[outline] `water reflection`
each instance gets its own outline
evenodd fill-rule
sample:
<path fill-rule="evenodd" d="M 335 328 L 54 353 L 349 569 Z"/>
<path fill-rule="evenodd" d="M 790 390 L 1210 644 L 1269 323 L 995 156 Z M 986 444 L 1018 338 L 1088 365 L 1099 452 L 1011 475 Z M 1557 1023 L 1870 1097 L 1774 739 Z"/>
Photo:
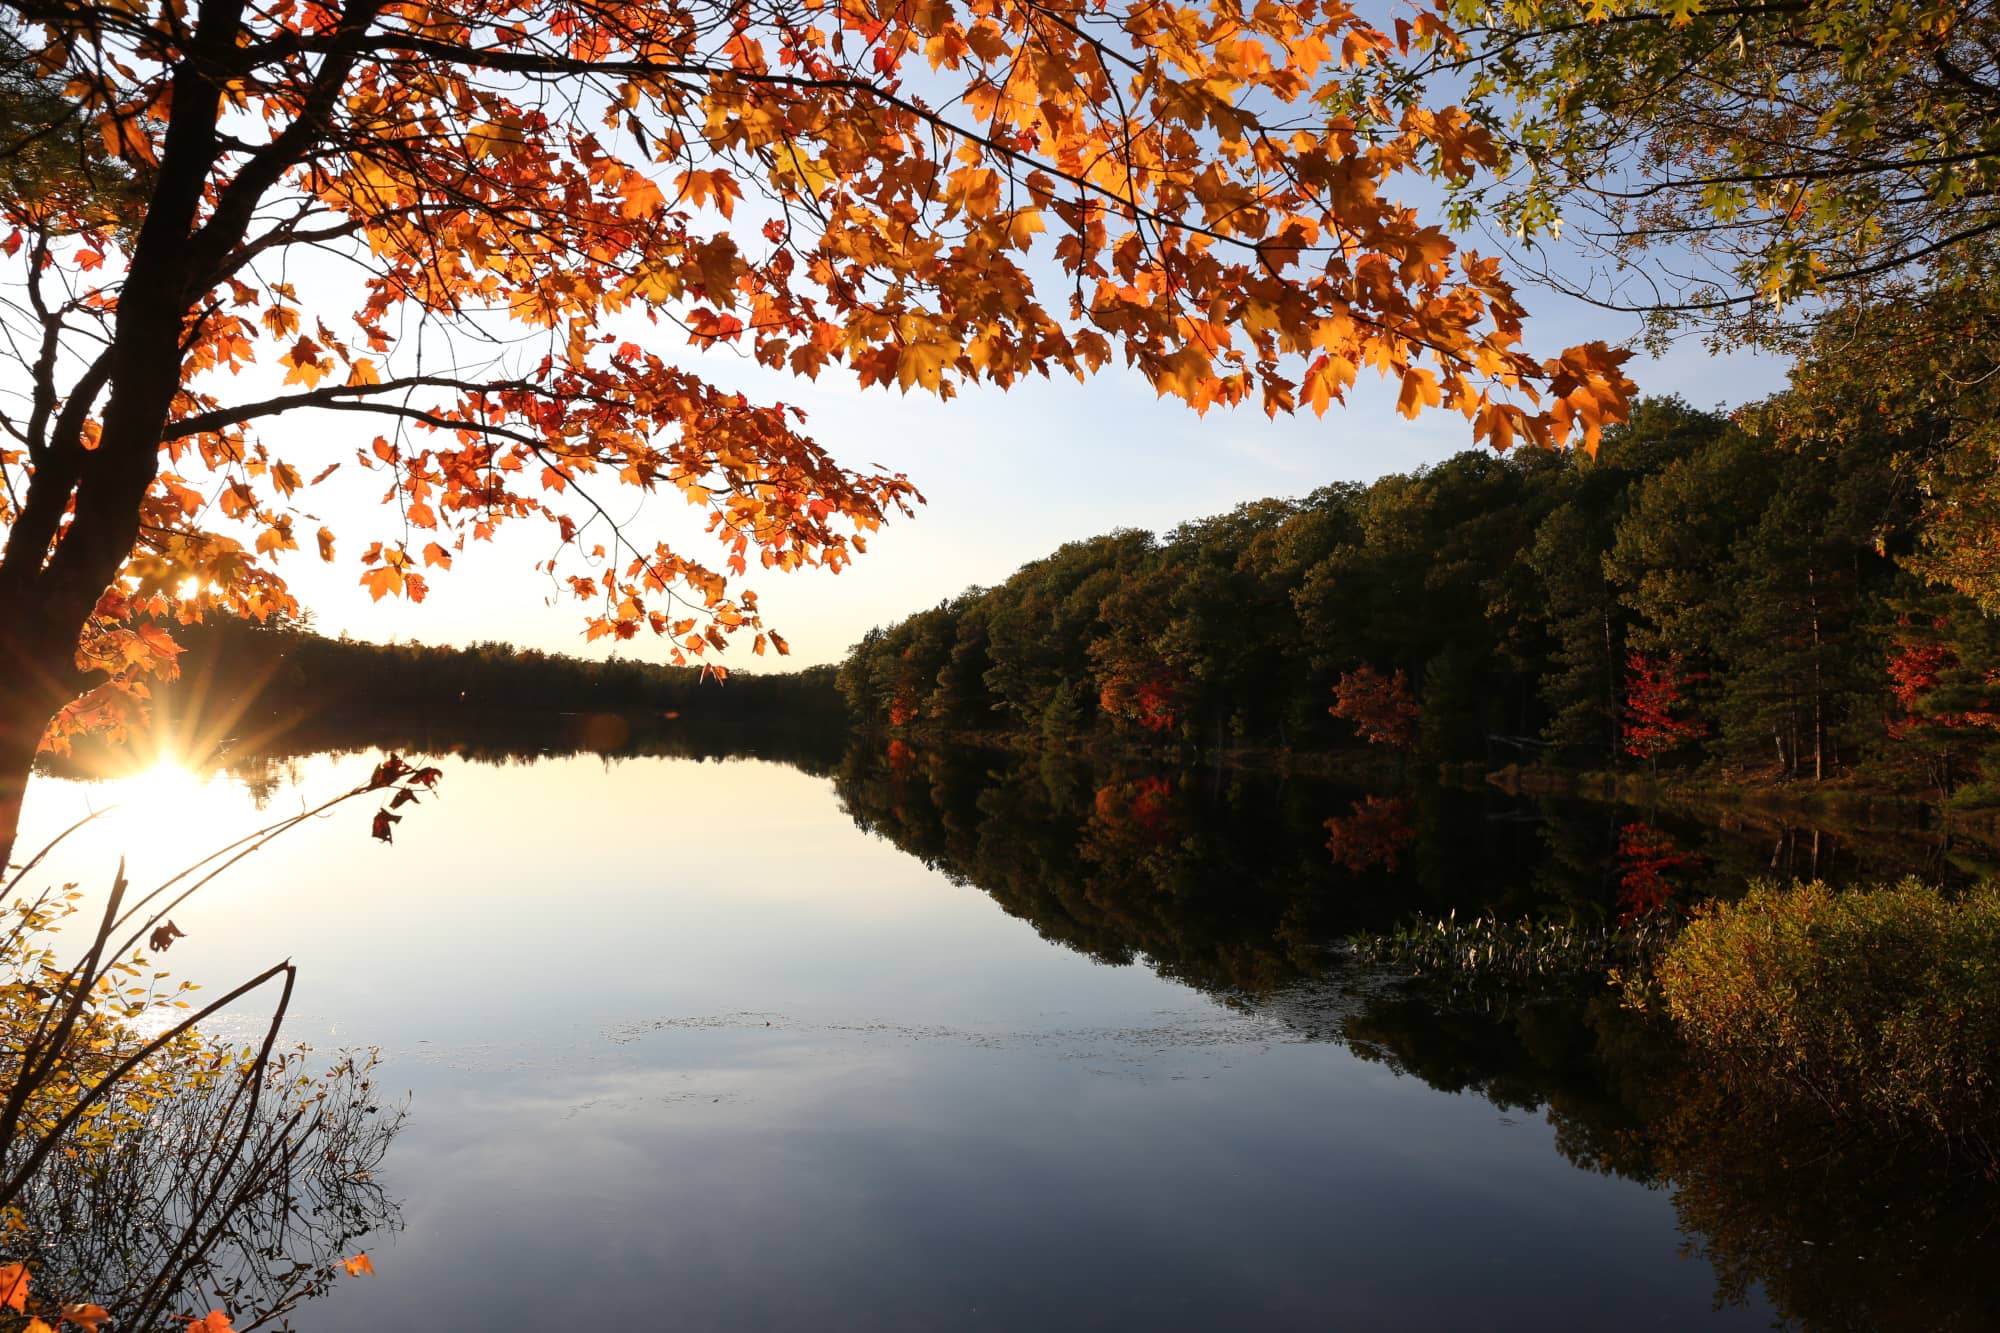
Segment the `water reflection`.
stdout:
<path fill-rule="evenodd" d="M 295 969 L 285 962 L 229 979 L 212 1002 L 194 981 L 172 977 L 162 956 L 187 934 L 169 916 L 189 907 L 214 878 L 296 821 L 222 835 L 232 801 L 207 801 L 204 780 L 163 755 L 113 786 L 127 809 L 116 836 L 180 871 L 135 882 L 125 855 L 95 893 L 57 873 L 104 855 L 113 839 L 95 814 L 44 835 L 25 865 L 0 877 L 0 1257 L 11 1266 L 9 1303 L 29 1330 L 112 1319 L 120 1329 L 184 1328 L 215 1310 L 245 1329 L 276 1321 L 331 1287 L 335 1272 L 367 1263 L 342 1253 L 351 1241 L 396 1230 L 399 1209 L 374 1177 L 403 1118 L 377 1086 L 374 1057 L 343 1053 L 322 1069 L 308 1051 L 278 1042 L 294 991 Z M 394 781 L 408 771 L 384 765 L 366 795 L 403 796 Z M 243 1045 L 222 1034 L 231 1028 L 257 1034 Z M 255 1006 L 270 999 L 260 1032 Z"/>
<path fill-rule="evenodd" d="M 40 757 L 38 771 L 57 778 L 104 785 L 107 790 L 136 794 L 149 773 L 191 775 L 196 782 L 219 774 L 243 785 L 261 808 L 279 793 L 299 787 L 308 757 L 398 752 L 486 765 L 514 766 L 571 756 L 593 756 L 610 766 L 643 759 L 680 758 L 702 761 L 762 757 L 811 774 L 830 774 L 847 748 L 847 731 L 838 718 L 777 715 L 720 717 L 678 712 L 641 716 L 587 712 L 507 712 L 448 710 L 418 714 L 380 712 L 351 716 L 300 714 L 279 721 L 265 720 L 240 732 L 218 727 L 212 719 L 179 726 L 172 719 L 122 745 L 82 737 L 69 755 Z"/>
<path fill-rule="evenodd" d="M 1106 962 L 1145 960 L 1158 972 L 1214 992 L 1259 992 L 1322 973 L 1332 950 L 1354 931 L 1383 931 L 1416 915 L 1479 914 L 1608 924 L 1645 916 L 1718 894 L 1737 895 L 1751 877 L 1803 875 L 1838 882 L 1900 877 L 1922 867 L 1962 875 L 1980 870 L 1977 849 L 1961 845 L 1948 865 L 1931 835 L 1844 837 L 1784 824 L 1706 824 L 1686 816 L 1427 785 L 1388 795 L 1263 775 L 1100 770 L 1060 759 L 1025 759 L 989 752 L 919 751 L 899 742 L 850 748 L 835 775 L 836 791 L 857 824 L 960 882 L 975 885 L 1047 938 Z"/>
<path fill-rule="evenodd" d="M 402 1122 L 402 1109 L 386 1100 L 367 1061 L 343 1063 L 305 1084 L 294 1065 L 270 1071 L 258 1099 L 248 1099 L 230 1069 L 240 1056 L 230 1051 L 220 1069 L 208 1069 L 208 1053 L 182 1051 L 155 1065 L 139 1099 L 128 1099 L 113 1111 L 113 1132 L 51 1157 L 10 1201 L 20 1224 L 5 1237 L 6 1257 L 29 1267 L 36 1301 L 45 1309 L 90 1302 L 108 1309 L 118 1330 L 182 1329 L 188 1316 L 225 1309 L 239 1330 L 279 1322 L 331 1288 L 356 1243 L 382 1244 L 401 1226 L 399 1207 L 376 1178 Z"/>
<path fill-rule="evenodd" d="M 2000 1267 L 2000 1231 L 1992 1225 L 2000 1194 L 1966 1165 L 1926 1154 L 1918 1143 L 1884 1143 L 1788 1106 L 1759 1106 L 1725 1094 L 1680 1063 L 1658 1029 L 1607 995 L 1485 1008 L 1439 1008 L 1407 993 L 1378 998 L 1339 1026 L 1350 1049 L 1443 1090 L 1474 1092 L 1501 1108 L 1542 1113 L 1554 1128 L 1556 1149 L 1575 1167 L 1667 1187 L 1689 1252 L 1714 1267 L 1719 1302 L 1767 1301 L 1786 1326 L 1816 1330 L 1988 1329 L 2000 1325 L 2000 1297 L 1990 1276 Z"/>
<path fill-rule="evenodd" d="M 1629 921 L 1740 887 L 1756 874 L 1874 881 L 1927 865 L 1935 873 L 1984 871 L 1981 849 L 1958 846 L 1948 860 L 1935 839 L 1838 839 L 1821 830 L 1708 825 L 1638 812 L 1509 802 L 1486 793 L 1430 789 L 1396 796 L 1332 794 L 1323 787 L 1240 778 L 1114 779 L 1083 798 L 1088 779 L 1062 765 L 999 764 L 946 754 L 880 756 L 853 750 L 836 780 L 855 822 L 993 897 L 1048 938 L 1106 961 L 1145 960 L 1155 968 L 1449 1093 L 1474 1093 L 1501 1110 L 1544 1114 L 1561 1153 L 1576 1168 L 1669 1187 L 1690 1248 L 1715 1266 L 1719 1301 L 1768 1299 L 1786 1321 L 1812 1329 L 1985 1328 L 2000 1325 L 2000 1297 L 1989 1277 L 2000 1261 L 1999 1190 L 1963 1165 L 1779 1108 L 1722 1103 L 1713 1087 L 1685 1068 L 1660 1026 L 1628 1010 L 1597 973 L 1579 993 L 1481 999 L 1343 970 L 1337 945 L 1348 931 L 1382 928 L 1413 910 Z M 1316 849 L 1314 812 L 1346 803 L 1346 811 L 1321 822 L 1331 835 Z"/>
<path fill-rule="evenodd" d="M 1354 791 L 1317 783 L 869 744 L 843 749 L 775 727 L 756 749 L 828 784 L 760 765 L 693 763 L 733 755 L 730 737 L 660 719 L 606 739 L 579 718 L 510 731 L 388 721 L 343 743 L 449 757 L 444 799 L 359 878 L 346 871 L 357 842 L 320 841 L 283 869 L 298 885 L 241 909 L 270 934 L 338 883 L 343 916 L 313 926 L 316 1022 L 390 1044 L 398 1076 L 417 1088 L 411 1147 L 397 1171 L 423 1219 L 388 1278 L 314 1310 L 315 1327 L 362 1329 L 415 1310 L 474 1327 L 519 1315 L 492 1277 L 529 1252 L 571 1277 L 580 1322 L 648 1322 L 668 1289 L 685 1324 L 728 1327 L 1219 1326 L 1684 1326 L 1702 1319 L 1811 1328 L 1991 1327 L 1992 1190 L 1939 1164 L 1716 1098 L 1678 1066 L 1671 1043 L 1599 986 L 1559 994 L 1444 997 L 1344 963 L 1347 936 L 1453 910 L 1616 924 L 1775 872 L 1867 879 L 1928 864 L 1947 874 L 1977 871 L 1979 850 L 1742 820 L 1728 828 L 1659 812 L 1517 800 L 1489 790 Z M 289 782 L 330 783 L 354 761 L 309 759 L 305 734 L 291 752 L 222 756 L 257 802 L 290 801 Z M 477 957 L 453 952 L 475 921 Z"/>

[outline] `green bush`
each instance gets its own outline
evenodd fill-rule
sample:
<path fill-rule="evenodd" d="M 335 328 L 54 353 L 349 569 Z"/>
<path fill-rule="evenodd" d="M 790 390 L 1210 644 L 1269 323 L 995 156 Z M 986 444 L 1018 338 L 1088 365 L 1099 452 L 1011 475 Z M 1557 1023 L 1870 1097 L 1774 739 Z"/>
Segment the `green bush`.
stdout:
<path fill-rule="evenodd" d="M 1923 1129 L 1976 1152 L 1990 1169 L 2000 1165 L 1996 1073 L 2000 1073 L 2000 890 L 1990 884 L 1954 897 L 1912 880 L 1881 889 L 1836 892 L 1817 882 L 1785 888 L 1759 883 L 1739 902 L 1706 907 L 1660 957 L 1652 977 L 1667 1014 L 1695 1051 L 1744 1094 L 1775 1094 L 1820 1105 L 1834 1117 L 1899 1130 Z"/>

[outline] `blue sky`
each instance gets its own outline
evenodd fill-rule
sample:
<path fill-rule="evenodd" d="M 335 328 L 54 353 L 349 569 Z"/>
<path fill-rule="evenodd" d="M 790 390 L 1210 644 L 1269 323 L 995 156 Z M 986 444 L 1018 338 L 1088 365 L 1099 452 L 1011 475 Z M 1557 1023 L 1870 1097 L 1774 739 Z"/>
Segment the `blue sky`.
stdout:
<path fill-rule="evenodd" d="M 1365 375 L 1345 408 L 1272 421 L 1257 411 L 1213 411 L 1205 417 L 1155 395 L 1136 374 L 1110 371 L 1087 382 L 1037 381 L 1005 393 L 977 387 L 948 402 L 824 378 L 815 384 L 769 373 L 724 350 L 692 357 L 720 383 L 804 407 L 811 432 L 845 464 L 904 470 L 927 496 L 928 505 L 871 539 L 868 553 L 842 574 L 752 572 L 768 624 L 791 640 L 791 666 L 837 661 L 870 626 L 888 623 L 976 584 L 991 584 L 1062 543 L 1126 526 L 1159 530 L 1257 498 L 1298 495 L 1335 480 L 1363 480 L 1432 463 L 1473 445 L 1463 417 L 1435 411 L 1409 422 L 1394 412 L 1394 390 Z M 450 573 L 436 576 L 424 605 L 368 600 L 345 545 L 336 566 L 294 556 L 286 570 L 325 633 L 461 644 L 486 638 L 590 656 L 610 650 L 582 641 L 583 608 L 562 599 L 530 567 L 548 554 L 544 531 L 525 531 L 467 551 Z M 1692 343 L 1630 367 L 1645 393 L 1677 393 L 1699 406 L 1734 405 L 1782 386 L 1783 363 L 1744 354 L 1714 359 Z M 1636 330 L 1631 317 L 1596 312 L 1545 292 L 1529 291 L 1528 346 L 1542 355 L 1590 338 L 1619 342 Z M 635 512 L 637 530 L 682 534 L 697 550 L 701 542 L 678 499 L 660 496 Z M 329 485 L 328 516 L 351 514 L 379 497 L 382 479 L 363 473 Z M 776 661 L 750 657 L 746 644 L 721 659 L 737 669 L 770 669 Z M 664 661 L 664 644 L 642 637 L 617 651 Z M 340 430 L 339 421 L 300 423 L 301 431 Z M 356 524 L 334 521 L 337 531 L 361 535 Z"/>

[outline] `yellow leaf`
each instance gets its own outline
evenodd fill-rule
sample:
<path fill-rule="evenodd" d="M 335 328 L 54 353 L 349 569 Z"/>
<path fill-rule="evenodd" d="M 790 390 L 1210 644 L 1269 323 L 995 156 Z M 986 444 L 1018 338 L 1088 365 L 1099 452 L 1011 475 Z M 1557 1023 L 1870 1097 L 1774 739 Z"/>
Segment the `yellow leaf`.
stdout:
<path fill-rule="evenodd" d="M 477 159 L 502 158 L 514 155 L 527 145 L 519 123 L 510 124 L 503 120 L 499 123 L 478 123 L 469 128 L 465 137 L 466 150 Z"/>
<path fill-rule="evenodd" d="M 1410 367 L 1404 371 L 1401 390 L 1398 402 L 1398 409 L 1404 417 L 1415 418 L 1425 406 L 1437 406 L 1441 400 L 1440 389 L 1434 376 L 1422 368 Z"/>
<path fill-rule="evenodd" d="M 372 600 L 378 601 L 389 594 L 402 592 L 404 583 L 403 575 L 398 569 L 388 565 L 364 571 L 359 581 L 369 590 Z"/>
<path fill-rule="evenodd" d="M 898 383 L 905 392 L 915 384 L 935 393 L 941 387 L 943 369 L 957 360 L 961 350 L 958 343 L 949 341 L 925 341 L 904 346 L 900 351 L 897 368 Z"/>
<path fill-rule="evenodd" d="M 258 554 L 269 555 L 280 551 L 297 549 L 297 544 L 291 533 L 289 519 L 282 519 L 278 522 L 264 529 L 259 535 L 255 543 Z"/>
<path fill-rule="evenodd" d="M 805 154 L 792 144 L 786 143 L 783 155 L 779 157 L 774 177 L 782 188 L 797 188 L 808 197 L 817 198 L 838 182 L 838 173 L 831 168 L 824 158 Z"/>
<path fill-rule="evenodd" d="M 734 199 L 742 196 L 741 188 L 729 171 L 719 170 L 691 170 L 683 172 L 677 182 L 683 197 L 696 207 L 713 198 L 714 205 L 724 218 L 732 217 Z"/>

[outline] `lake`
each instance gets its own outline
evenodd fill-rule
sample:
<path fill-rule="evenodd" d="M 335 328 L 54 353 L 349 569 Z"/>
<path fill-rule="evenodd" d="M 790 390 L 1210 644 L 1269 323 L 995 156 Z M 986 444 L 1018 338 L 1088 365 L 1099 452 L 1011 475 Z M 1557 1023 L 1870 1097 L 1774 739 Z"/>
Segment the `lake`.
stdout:
<path fill-rule="evenodd" d="M 1392 971 L 1344 963 L 1343 938 L 1424 915 L 1484 912 L 1611 921 L 1759 873 L 1855 874 L 1936 854 L 1773 826 L 1721 829 L 1608 807 L 1559 807 L 1431 786 L 1370 793 L 1313 783 L 920 751 L 901 742 L 791 760 L 435 748 L 441 794 L 403 812 L 392 847 L 367 837 L 374 800 L 351 803 L 286 835 L 173 914 L 186 935 L 160 963 L 215 992 L 285 956 L 302 969 L 286 1032 L 320 1052 L 379 1047 L 382 1080 L 410 1109 L 378 1175 L 401 1219 L 360 1243 L 377 1267 L 292 1316 L 304 1331 L 523 1325 L 723 1329 L 1688 1328 L 1978 1326 L 1991 1298 L 1963 1276 L 1962 1231 L 1947 1207 L 1885 1225 L 1903 1181 L 1858 1188 L 1810 1153 L 1776 1157 L 1717 1115 L 1678 1117 L 1643 1025 L 1602 984 L 1553 996 L 1412 991 Z M 101 889 L 123 852 L 142 886 L 246 830 L 366 780 L 374 754 L 305 754 L 197 776 L 168 762 L 116 781 L 37 780 L 22 835 L 27 849 L 87 810 L 120 804 L 62 852 L 50 874 Z M 253 1010 L 226 1027 L 247 1039 L 263 1022 Z"/>

